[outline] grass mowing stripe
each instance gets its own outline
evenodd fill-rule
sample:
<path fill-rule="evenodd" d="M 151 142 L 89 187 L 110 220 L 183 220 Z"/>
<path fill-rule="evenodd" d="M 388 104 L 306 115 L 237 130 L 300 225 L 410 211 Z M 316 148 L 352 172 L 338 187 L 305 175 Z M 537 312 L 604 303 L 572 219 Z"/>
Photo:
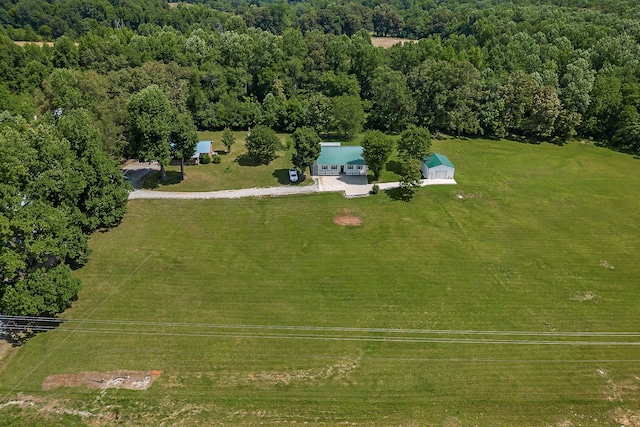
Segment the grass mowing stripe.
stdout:
<path fill-rule="evenodd" d="M 70 337 L 84 324 L 81 321 L 76 328 L 68 333 L 51 351 L 47 352 L 37 365 L 24 376 L 0 401 L 6 401 L 11 394 L 30 376 Z M 120 284 L 101 301 L 89 314 L 86 319 L 88 319 L 92 315 L 114 295 L 152 256 L 155 252 L 151 251 L 141 263 L 136 266 L 132 272 L 122 280 Z M 167 235 L 167 240 L 175 233 L 176 227 Z M 186 221 L 187 217 L 185 215 L 179 225 L 181 225 Z M 193 209 L 192 214 L 198 208 L 199 204 L 196 204 Z"/>
<path fill-rule="evenodd" d="M 86 267 L 74 273 L 83 280 L 83 290 L 58 331 L 75 328 L 151 251 L 154 255 L 96 312 L 48 360 L 16 390 L 50 402 L 58 399 L 77 411 L 91 407 L 101 417 L 116 407 L 123 424 L 159 425 L 173 419 L 185 425 L 275 425 L 293 421 L 332 425 L 360 422 L 375 425 L 453 425 L 491 425 L 496 427 L 554 425 L 617 425 L 618 413 L 633 418 L 638 412 L 640 381 L 637 345 L 578 345 L 565 343 L 636 343 L 640 308 L 640 266 L 637 262 L 640 188 L 636 159 L 588 145 L 571 143 L 562 147 L 487 140 L 435 140 L 433 150 L 447 155 L 456 166 L 457 186 L 421 188 L 410 203 L 396 202 L 383 193 L 368 198 L 348 199 L 332 194 L 224 201 L 204 201 L 167 243 L 166 234 L 193 209 L 195 201 L 133 201 L 121 227 L 91 236 L 92 257 Z M 48 375 L 119 369 L 160 370 L 163 376 L 145 393 L 124 390 L 100 392 L 75 387 L 41 391 L 42 380 Z M 1 395 L 22 378 L 64 336 L 57 331 L 38 335 L 13 354 L 0 371 Z M 359 228 L 341 228 L 331 220 L 346 208 L 364 221 Z M 36 409 L 26 409 L 22 425 L 39 425 Z M 389 339 L 473 340 L 482 342 L 393 342 Z M 555 345 L 487 344 L 493 341 L 561 342 Z M 142 335 L 134 332 L 216 334 L 221 336 Z M 0 425 L 12 421 L 10 412 L 0 408 Z"/>

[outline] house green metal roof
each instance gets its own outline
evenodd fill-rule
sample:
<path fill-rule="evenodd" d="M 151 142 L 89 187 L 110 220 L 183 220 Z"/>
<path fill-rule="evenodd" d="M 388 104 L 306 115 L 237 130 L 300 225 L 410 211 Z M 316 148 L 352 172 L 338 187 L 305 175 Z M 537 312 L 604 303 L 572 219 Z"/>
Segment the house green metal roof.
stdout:
<path fill-rule="evenodd" d="M 317 161 L 317 165 L 365 165 L 365 161 L 362 155 L 363 148 L 360 146 L 322 146 L 321 153 Z"/>
<path fill-rule="evenodd" d="M 444 154 L 433 153 L 429 156 L 425 156 L 423 159 L 429 169 L 440 165 L 450 166 L 449 167 L 455 168 L 451 162 Z"/>

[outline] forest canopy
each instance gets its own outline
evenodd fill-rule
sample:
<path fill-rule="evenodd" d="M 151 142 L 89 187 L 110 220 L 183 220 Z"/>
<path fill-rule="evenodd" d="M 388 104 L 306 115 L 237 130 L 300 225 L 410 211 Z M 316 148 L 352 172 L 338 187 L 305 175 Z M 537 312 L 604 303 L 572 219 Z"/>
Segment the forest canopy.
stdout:
<path fill-rule="evenodd" d="M 128 156 L 127 98 L 153 83 L 162 89 L 176 112 L 190 114 L 198 129 L 244 129 L 261 124 L 288 133 L 300 127 L 313 127 L 319 134 L 354 135 L 364 128 L 399 133 L 412 124 L 455 135 L 515 136 L 536 140 L 562 140 L 575 136 L 592 139 L 619 150 L 638 152 L 639 65 L 640 5 L 631 1 L 475 1 L 333 2 L 319 1 L 206 1 L 187 3 L 146 2 L 130 0 L 77 2 L 32 0 L 0 1 L 0 88 L 2 108 L 26 118 L 59 108 L 86 108 L 101 132 L 103 148 L 114 156 Z M 373 46 L 371 35 L 410 37 L 416 41 L 384 49 Z M 17 40 L 53 41 L 52 46 L 14 45 Z"/>

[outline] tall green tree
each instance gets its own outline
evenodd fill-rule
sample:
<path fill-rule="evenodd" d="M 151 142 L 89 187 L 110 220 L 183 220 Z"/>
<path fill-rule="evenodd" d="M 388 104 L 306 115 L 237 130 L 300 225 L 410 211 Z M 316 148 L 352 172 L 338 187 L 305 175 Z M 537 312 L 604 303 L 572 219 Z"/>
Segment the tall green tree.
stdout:
<path fill-rule="evenodd" d="M 259 164 L 267 164 L 277 157 L 276 151 L 282 144 L 275 131 L 267 127 L 259 125 L 251 129 L 246 138 L 246 144 L 247 154 L 252 161 Z"/>
<path fill-rule="evenodd" d="M 71 270 L 82 266 L 88 259 L 88 233 L 100 228 L 115 226 L 125 213 L 128 193 L 116 164 L 101 149 L 100 136 L 93 126 L 89 112 L 82 110 L 67 110 L 57 120 L 50 116 L 29 124 L 0 113 L 0 312 L 12 315 L 31 316 L 53 316 L 65 310 L 77 296 L 80 286 L 80 281 L 71 274 Z"/>
<path fill-rule="evenodd" d="M 174 118 L 172 125 L 170 136 L 170 146 L 172 158 L 180 158 L 181 174 L 181 180 L 184 180 L 185 175 L 184 170 L 184 162 L 185 158 L 191 158 L 195 152 L 198 141 L 197 129 L 190 114 L 184 114 L 174 111 Z"/>
<path fill-rule="evenodd" d="M 373 80 L 372 95 L 373 106 L 368 119 L 370 126 L 387 131 L 394 132 L 398 132 L 415 122 L 416 103 L 409 90 L 405 76 L 399 71 L 392 70 L 385 66 L 378 69 Z"/>
<path fill-rule="evenodd" d="M 314 129 L 310 127 L 297 128 L 292 136 L 294 144 L 294 153 L 292 157 L 292 162 L 295 167 L 301 171 L 304 176 L 305 170 L 312 165 L 319 156 L 321 151 L 320 138 Z"/>
<path fill-rule="evenodd" d="M 94 125 L 94 121 L 91 115 L 86 109 L 66 111 L 57 121 L 57 127 L 63 138 L 69 141 L 71 152 L 75 155 L 74 169 L 82 174 L 84 186 L 79 194 L 75 205 L 84 216 L 83 227 L 84 232 L 89 233 L 98 229 L 111 228 L 118 225 L 126 212 L 128 197 L 128 188 L 116 161 L 107 154 L 102 147 L 102 137 L 98 129 Z"/>
<path fill-rule="evenodd" d="M 330 110 L 328 124 L 328 131 L 333 133 L 340 134 L 350 138 L 361 131 L 365 120 L 365 114 L 362 102 L 359 96 L 355 95 L 344 95 L 335 97 L 330 100 Z"/>
<path fill-rule="evenodd" d="M 368 167 L 374 173 L 374 180 L 378 180 L 381 172 L 389 159 L 394 147 L 394 141 L 383 133 L 377 130 L 365 132 L 362 143 L 363 151 L 363 156 Z"/>
<path fill-rule="evenodd" d="M 223 130 L 222 137 L 222 142 L 225 147 L 226 147 L 227 153 L 230 153 L 231 149 L 231 148 L 235 143 L 235 138 L 233 133 L 231 129 L 227 127 Z"/>
<path fill-rule="evenodd" d="M 419 161 L 429 154 L 431 146 L 431 135 L 428 129 L 419 127 L 412 126 L 402 132 L 397 144 L 398 155 L 403 158 L 410 159 L 416 159 Z"/>
<path fill-rule="evenodd" d="M 415 194 L 421 183 L 421 164 L 419 159 L 401 156 L 401 177 L 399 190 L 401 199 L 405 201 L 410 201 Z"/>
<path fill-rule="evenodd" d="M 147 87 L 132 95 L 127 103 L 127 110 L 129 114 L 129 125 L 130 153 L 143 160 L 156 160 L 161 166 L 162 179 L 166 181 L 166 173 L 165 168 L 170 159 L 170 150 L 169 141 L 171 130 L 172 109 L 168 99 L 162 90 L 155 84 Z"/>

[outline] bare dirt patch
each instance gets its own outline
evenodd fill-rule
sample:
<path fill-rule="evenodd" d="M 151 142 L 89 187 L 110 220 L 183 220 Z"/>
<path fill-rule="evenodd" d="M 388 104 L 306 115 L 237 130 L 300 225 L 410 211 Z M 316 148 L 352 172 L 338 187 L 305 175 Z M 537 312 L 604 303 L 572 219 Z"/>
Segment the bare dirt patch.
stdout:
<path fill-rule="evenodd" d="M 345 208 L 341 214 L 334 217 L 333 220 L 334 223 L 341 226 L 358 226 L 362 225 L 362 221 L 360 217 L 351 214 L 349 210 Z"/>
<path fill-rule="evenodd" d="M 133 390 L 147 390 L 161 374 L 159 371 L 140 371 L 118 370 L 117 371 L 101 372 L 85 372 L 77 374 L 65 374 L 51 375 L 45 378 L 42 385 L 43 390 L 48 390 L 60 387 L 66 387 L 85 386 L 89 388 L 104 389 L 113 388 Z"/>
<path fill-rule="evenodd" d="M 570 297 L 570 300 L 583 302 L 588 301 L 598 301 L 602 298 L 601 297 L 594 293 L 590 291 L 581 291 L 577 293 Z"/>
<path fill-rule="evenodd" d="M 371 37 L 372 45 L 375 47 L 379 47 L 388 48 L 396 44 L 401 43 L 417 43 L 419 40 L 413 40 L 404 38 L 386 37 Z"/>
<path fill-rule="evenodd" d="M 318 380 L 344 377 L 359 367 L 358 360 L 351 360 L 345 359 L 336 364 L 322 367 L 284 372 L 265 372 L 249 374 L 244 381 L 245 384 L 252 384 L 269 386 L 280 385 L 288 385 L 292 383 L 307 382 L 312 382 Z"/>
<path fill-rule="evenodd" d="M 600 266 L 602 266 L 604 268 L 611 269 L 615 269 L 615 267 L 610 263 L 606 260 L 600 260 Z"/>
<path fill-rule="evenodd" d="M 619 408 L 613 412 L 613 419 L 623 427 L 640 427 L 640 411 L 624 410 Z"/>

